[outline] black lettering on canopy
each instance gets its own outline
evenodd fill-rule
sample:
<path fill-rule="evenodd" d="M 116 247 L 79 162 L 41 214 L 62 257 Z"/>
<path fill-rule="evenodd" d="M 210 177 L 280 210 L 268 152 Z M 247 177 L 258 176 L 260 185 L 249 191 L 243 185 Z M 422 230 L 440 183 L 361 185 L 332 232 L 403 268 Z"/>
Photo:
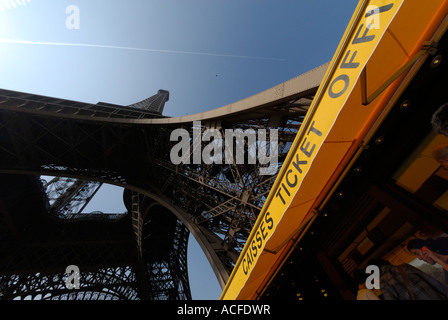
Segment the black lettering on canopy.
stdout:
<path fill-rule="evenodd" d="M 318 136 L 322 136 L 322 132 L 318 130 L 318 129 L 314 127 L 315 121 L 313 121 L 311 125 L 309 130 L 308 131 L 307 135 L 308 135 L 312 132 Z"/>
<path fill-rule="evenodd" d="M 309 151 L 310 143 L 309 141 L 305 146 L 306 141 L 307 143 L 307 138 L 305 138 L 301 146 L 300 145 L 300 150 L 309 158 L 311 157 L 315 149 L 316 145 L 314 143 L 312 146 L 310 150 Z"/>
<path fill-rule="evenodd" d="M 302 173 L 303 172 L 301 168 L 299 167 L 302 165 L 307 165 L 308 161 L 301 161 L 299 160 L 299 156 L 300 155 L 296 154 L 296 158 L 295 161 L 292 162 L 293 165 L 299 173 Z"/>
<path fill-rule="evenodd" d="M 348 50 L 348 51 L 345 57 L 342 62 L 341 67 L 341 69 L 354 69 L 358 68 L 360 64 L 358 63 L 353 61 L 355 58 L 358 51 L 355 51 L 352 56 L 349 62 L 347 64 L 347 60 L 350 54 L 351 54 L 351 50 Z"/>
<path fill-rule="evenodd" d="M 286 177 L 286 181 L 288 185 L 290 188 L 294 188 L 297 184 L 298 180 L 297 175 L 294 175 L 294 179 L 293 181 L 295 182 L 291 182 L 289 178 L 289 175 L 293 173 L 293 170 L 291 169 L 287 172 Z"/>
<path fill-rule="evenodd" d="M 367 18 L 376 14 L 380 14 L 381 13 L 386 12 L 392 9 L 394 5 L 392 2 L 391 4 L 376 8 L 373 10 L 368 11 L 365 16 Z"/>
<path fill-rule="evenodd" d="M 287 204 L 286 203 L 281 193 L 282 189 L 280 188 L 277 193 L 276 196 L 276 197 L 280 197 L 281 200 L 283 204 Z"/>
<path fill-rule="evenodd" d="M 372 29 L 368 26 L 365 30 L 364 33 L 360 38 L 359 36 L 361 32 L 364 27 L 364 24 L 362 24 L 358 30 L 356 35 L 352 43 L 353 44 L 358 44 L 362 43 L 369 42 L 375 39 L 375 35 L 367 35 L 370 29 Z"/>
<path fill-rule="evenodd" d="M 334 99 L 337 98 L 338 98 L 343 95 L 348 88 L 350 81 L 350 80 L 348 76 L 349 75 L 343 74 L 334 79 L 334 80 L 331 84 L 329 90 L 329 96 Z M 345 85 L 343 89 L 339 92 L 335 93 L 333 89 L 334 85 L 339 81 L 344 81 Z"/>

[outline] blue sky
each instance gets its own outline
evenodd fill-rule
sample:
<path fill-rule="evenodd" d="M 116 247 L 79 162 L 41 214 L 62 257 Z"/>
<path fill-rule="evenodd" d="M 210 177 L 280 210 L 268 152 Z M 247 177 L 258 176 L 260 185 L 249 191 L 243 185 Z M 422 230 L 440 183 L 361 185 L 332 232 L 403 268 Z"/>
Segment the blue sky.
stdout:
<path fill-rule="evenodd" d="M 357 0 L 333 1 L 329 0 L 72 0 L 0 0 L 0 84 L 0 88 L 26 92 L 91 103 L 104 102 L 127 105 L 143 100 L 163 89 L 170 91 L 170 100 L 164 109 L 167 116 L 179 116 L 210 110 L 240 100 L 284 82 L 324 63 L 330 61 L 357 5 Z M 221 291 L 205 259 L 194 243 L 190 241 L 193 246 L 189 257 L 191 286 L 194 299 L 218 299 Z M 122 211 L 121 197 L 111 189 L 105 189 L 96 202 L 103 212 Z M 65 11 L 71 4 L 79 8 L 79 29 L 68 29 L 65 22 L 72 14 Z M 7 1 L 21 3 L 8 9 L 5 5 Z"/>

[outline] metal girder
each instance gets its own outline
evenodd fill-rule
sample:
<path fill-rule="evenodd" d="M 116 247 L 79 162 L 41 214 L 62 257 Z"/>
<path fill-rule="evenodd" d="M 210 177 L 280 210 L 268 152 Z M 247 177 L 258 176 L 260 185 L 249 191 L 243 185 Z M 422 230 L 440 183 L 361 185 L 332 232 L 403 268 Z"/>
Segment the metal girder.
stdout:
<path fill-rule="evenodd" d="M 67 117 L 91 117 L 112 118 L 133 119 L 156 118 L 160 118 L 165 103 L 169 98 L 168 92 L 160 89 L 159 93 L 141 102 L 126 107 L 102 102 L 95 104 L 91 104 L 31 94 L 0 89 L 0 108 L 5 109 L 22 112 L 35 112 L 43 115 L 56 114 Z"/>
<path fill-rule="evenodd" d="M 59 218 L 72 219 L 78 218 L 82 219 L 83 217 L 82 213 L 84 209 L 88 204 L 102 185 L 103 184 L 95 181 L 86 181 L 60 177 L 55 177 L 50 181 L 45 183 L 46 191 L 50 205 L 50 212 Z"/>
<path fill-rule="evenodd" d="M 193 135 L 194 123 L 164 118 L 153 111 L 149 112 L 148 104 L 154 103 L 158 109 L 169 97 L 148 99 L 129 108 L 103 103 L 92 105 L 21 93 L 0 90 L 0 172 L 17 174 L 22 173 L 77 178 L 78 183 L 55 203 L 59 210 L 66 204 L 76 202 L 75 194 L 81 195 L 84 186 L 89 185 L 90 190 L 101 183 L 112 183 L 151 199 L 175 214 L 178 220 L 172 230 L 172 242 L 177 246 L 170 251 L 177 257 L 148 263 L 150 256 L 157 256 L 158 252 L 147 253 L 144 248 L 150 248 L 145 235 L 145 215 L 139 210 L 130 209 L 133 221 L 133 234 L 140 266 L 137 277 L 143 273 L 151 285 L 159 283 L 148 291 L 147 296 L 153 299 L 170 299 L 176 296 L 171 293 L 177 290 L 177 297 L 189 298 L 189 287 L 185 277 L 171 275 L 168 282 L 166 270 L 186 275 L 186 244 L 188 240 L 188 230 L 195 236 L 209 260 L 221 285 L 224 285 L 253 226 L 275 179 L 276 175 L 260 176 L 261 161 L 250 164 L 171 164 L 170 151 L 174 144 L 169 135 L 175 129 L 182 128 Z M 256 130 L 278 130 L 278 167 L 280 167 L 299 129 L 325 70 L 324 66 L 298 80 L 302 91 L 292 91 L 290 96 L 286 95 L 287 85 L 274 88 L 273 95 L 263 93 L 260 98 L 249 99 L 246 109 L 237 105 L 232 113 L 212 112 L 202 119 L 201 133 L 210 128 L 216 128 L 225 139 L 226 129 Z M 190 155 L 195 152 L 194 147 L 203 149 L 207 142 L 194 140 Z M 89 199 L 91 192 L 83 195 L 84 199 Z M 252 151 L 246 147 L 246 156 Z"/>
<path fill-rule="evenodd" d="M 169 101 L 169 92 L 165 90 L 159 90 L 157 94 L 149 98 L 137 103 L 127 106 L 131 109 L 140 109 L 149 111 L 158 114 L 162 115 L 164 108 L 166 102 Z"/>
<path fill-rule="evenodd" d="M 16 274 L 8 276 L 0 275 L 0 299 L 5 300 L 68 300 L 134 300 L 139 299 L 136 276 L 131 267 L 112 267 L 100 269 L 95 272 L 80 272 L 80 289 L 75 291 L 67 289 L 64 283 L 68 276 L 62 272 L 58 273 L 51 273 L 47 274 L 40 272 L 22 275 Z"/>

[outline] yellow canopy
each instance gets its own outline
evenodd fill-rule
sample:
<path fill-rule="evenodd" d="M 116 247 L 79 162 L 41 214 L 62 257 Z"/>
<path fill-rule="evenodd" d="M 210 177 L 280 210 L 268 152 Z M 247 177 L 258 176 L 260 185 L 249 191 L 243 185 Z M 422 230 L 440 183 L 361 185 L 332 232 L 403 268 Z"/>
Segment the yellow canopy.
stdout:
<path fill-rule="evenodd" d="M 439 39 L 446 28 L 446 17 L 448 13 L 448 0 L 433 0 L 424 2 L 417 0 L 366 0 L 359 3 L 301 128 L 295 139 L 292 147 L 222 294 L 221 300 L 256 299 L 266 286 L 304 230 L 317 213 L 315 209 L 321 205 L 346 167 L 354 157 L 359 147 L 396 101 L 401 91 L 431 49 L 431 44 Z"/>

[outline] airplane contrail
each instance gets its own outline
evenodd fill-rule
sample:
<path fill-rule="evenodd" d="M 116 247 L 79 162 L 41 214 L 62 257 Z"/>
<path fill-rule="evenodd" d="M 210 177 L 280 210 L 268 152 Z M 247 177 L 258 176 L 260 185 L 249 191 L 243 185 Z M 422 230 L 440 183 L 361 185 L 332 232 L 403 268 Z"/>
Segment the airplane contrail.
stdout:
<path fill-rule="evenodd" d="M 200 52 L 190 51 L 180 51 L 174 50 L 154 49 L 133 47 L 117 46 L 103 45 L 93 44 L 75 43 L 53 42 L 32 41 L 15 39 L 4 38 L 0 38 L 0 43 L 20 44 L 31 45 L 63 46 L 72 47 L 102 48 L 108 49 L 129 50 L 134 51 L 155 52 L 160 53 L 183 54 L 196 55 L 211 56 L 231 58 L 252 59 L 262 60 L 279 61 L 286 61 L 283 59 L 273 58 L 252 56 L 236 55 L 213 53 Z"/>

